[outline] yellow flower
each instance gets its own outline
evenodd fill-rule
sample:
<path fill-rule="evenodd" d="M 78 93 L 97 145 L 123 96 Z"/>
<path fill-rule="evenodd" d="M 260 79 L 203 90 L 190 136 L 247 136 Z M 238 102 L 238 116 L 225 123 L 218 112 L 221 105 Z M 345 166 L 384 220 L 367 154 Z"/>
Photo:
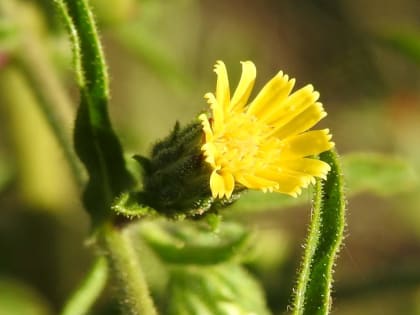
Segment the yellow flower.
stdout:
<path fill-rule="evenodd" d="M 217 76 L 216 94 L 208 93 L 204 96 L 208 101 L 212 114 L 210 119 L 206 114 L 199 115 L 205 136 L 205 142 L 201 149 L 212 169 L 210 180 L 210 187 L 214 198 L 230 197 L 237 183 L 247 188 L 288 194 L 295 197 L 317 177 L 324 178 L 330 169 L 327 163 L 311 157 L 332 148 L 334 144 L 328 129 L 306 131 L 327 115 L 318 99 L 320 94 L 314 90 L 312 85 L 308 85 L 290 94 L 295 82 L 281 71 L 265 85 L 253 101 L 248 104 L 248 100 L 255 82 L 256 74 L 255 65 L 250 61 L 242 62 L 242 75 L 233 96 L 231 97 L 226 67 L 222 61 L 217 61 L 214 70 Z"/>

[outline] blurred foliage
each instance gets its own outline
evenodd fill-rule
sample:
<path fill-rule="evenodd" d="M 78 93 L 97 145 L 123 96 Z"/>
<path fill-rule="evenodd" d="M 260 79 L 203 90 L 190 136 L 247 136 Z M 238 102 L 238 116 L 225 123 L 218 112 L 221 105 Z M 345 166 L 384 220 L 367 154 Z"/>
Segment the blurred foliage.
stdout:
<path fill-rule="evenodd" d="M 388 46 L 395 51 L 409 60 L 418 65 L 420 65 L 420 33 L 408 32 L 393 33 L 391 30 L 390 34 L 384 35 L 382 38 L 383 43 Z"/>
<path fill-rule="evenodd" d="M 201 314 L 206 315 L 215 314 L 219 315 L 240 314 L 254 314 L 269 315 L 270 313 L 265 306 L 263 293 L 258 283 L 241 267 L 237 265 L 223 264 L 210 267 L 196 266 L 193 265 L 180 268 L 175 267 L 171 273 L 171 278 L 169 286 L 170 293 L 167 314 L 174 315 L 183 314 L 187 315 Z"/>
<path fill-rule="evenodd" d="M 413 166 L 402 159 L 393 157 L 386 155 L 363 153 L 356 154 L 355 153 L 347 155 L 343 159 L 343 168 L 345 171 L 347 188 L 352 195 L 363 191 L 367 191 L 376 194 L 386 196 L 392 194 L 411 191 L 418 185 L 418 177 Z"/>
<path fill-rule="evenodd" d="M 250 234 L 242 226 L 232 223 L 222 223 L 215 231 L 205 226 L 196 226 L 188 222 L 182 224 L 168 223 L 159 225 L 151 223 L 141 225 L 141 234 L 146 242 L 158 255 L 165 263 L 178 264 L 210 265 L 235 259 L 246 250 L 249 245 Z"/>
<path fill-rule="evenodd" d="M 52 313 L 48 304 L 44 297 L 43 297 L 35 290 L 22 283 L 18 282 L 17 280 L 4 278 L 0 278 L 0 315 L 7 315 L 13 314 L 22 315 L 48 315 Z"/>

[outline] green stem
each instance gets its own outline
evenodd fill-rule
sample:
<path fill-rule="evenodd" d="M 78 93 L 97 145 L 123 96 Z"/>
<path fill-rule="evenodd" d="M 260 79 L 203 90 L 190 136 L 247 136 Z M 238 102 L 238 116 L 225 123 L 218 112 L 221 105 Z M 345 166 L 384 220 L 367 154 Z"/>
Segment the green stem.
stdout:
<path fill-rule="evenodd" d="M 103 290 L 105 286 L 107 279 L 108 271 L 108 267 L 106 259 L 102 256 L 98 257 L 88 274 L 80 286 L 74 293 L 67 302 L 60 315 L 82 315 L 87 314 L 89 310 Z"/>
<path fill-rule="evenodd" d="M 331 294 L 333 279 L 333 267 L 343 239 L 343 233 L 345 225 L 345 200 L 343 188 L 342 172 L 336 151 L 328 151 L 320 154 L 320 159 L 329 164 L 331 169 L 325 180 L 318 180 L 316 186 L 313 209 L 308 238 L 305 247 L 305 252 L 301 271 L 298 280 L 297 288 L 295 292 L 294 305 L 294 315 L 324 315 L 329 314 L 331 307 Z"/>
<path fill-rule="evenodd" d="M 158 315 L 149 292 L 148 286 L 128 233 L 128 229 L 121 230 L 111 225 L 104 225 L 100 231 L 99 240 L 100 245 L 104 250 L 110 266 L 110 271 L 114 278 L 120 299 L 123 310 L 123 314 L 130 315 Z"/>
<path fill-rule="evenodd" d="M 322 186 L 321 181 L 317 180 L 315 187 L 315 194 L 313 202 L 313 206 L 311 216 L 311 223 L 309 227 L 308 236 L 305 245 L 305 250 L 301 268 L 298 277 L 296 292 L 294 298 L 294 315 L 300 315 L 303 313 L 306 300 L 306 294 L 307 285 L 310 280 L 312 263 L 313 258 L 318 245 L 318 241 L 320 236 L 321 214 Z"/>

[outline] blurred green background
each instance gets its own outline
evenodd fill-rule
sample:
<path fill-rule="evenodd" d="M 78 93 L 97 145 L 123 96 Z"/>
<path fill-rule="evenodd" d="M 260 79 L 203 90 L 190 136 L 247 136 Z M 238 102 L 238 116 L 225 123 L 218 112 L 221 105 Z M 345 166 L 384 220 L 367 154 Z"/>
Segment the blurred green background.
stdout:
<path fill-rule="evenodd" d="M 297 79 L 297 88 L 312 83 L 319 92 L 329 116 L 320 124 L 330 127 L 339 152 L 343 155 L 352 152 L 375 152 L 398 158 L 408 169 L 403 178 L 391 177 L 383 189 L 367 189 L 349 198 L 345 244 L 336 265 L 333 314 L 420 314 L 420 188 L 417 180 L 420 168 L 420 3 L 416 0 L 305 0 L 224 1 L 172 0 L 92 0 L 109 67 L 111 86 L 111 119 L 128 155 L 136 153 L 146 154 L 155 141 L 169 132 L 176 120 L 186 123 L 207 107 L 202 95 L 215 88 L 214 62 L 220 59 L 226 63 L 233 87 L 240 76 L 240 60 L 253 60 L 258 70 L 256 92 L 280 69 Z M 89 268 L 93 255 L 86 241 L 89 231 L 89 221 L 79 202 L 80 189 L 74 182 L 63 152 L 51 131 L 45 113 L 54 113 L 51 121 L 65 130 L 64 136 L 70 138 L 78 97 L 72 69 L 70 43 L 50 0 L 1 0 L 0 5 L 0 315 L 56 314 L 68 296 Z M 311 209 L 308 205 L 261 211 L 236 212 L 231 215 L 259 231 L 256 259 L 249 267 L 262 282 L 274 315 L 287 312 Z M 117 314 L 104 297 L 96 308 L 96 314 Z M 363 180 L 363 171 L 357 174 L 356 180 Z M 310 201 L 310 193 L 303 197 Z"/>

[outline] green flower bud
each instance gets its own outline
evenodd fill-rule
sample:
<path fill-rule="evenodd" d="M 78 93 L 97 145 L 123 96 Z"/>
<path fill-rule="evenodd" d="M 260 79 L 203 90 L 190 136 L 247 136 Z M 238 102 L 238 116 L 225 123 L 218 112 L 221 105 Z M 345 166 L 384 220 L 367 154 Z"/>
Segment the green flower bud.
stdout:
<path fill-rule="evenodd" d="M 145 204 L 164 214 L 172 217 L 201 215 L 210 210 L 214 210 L 232 203 L 238 196 L 233 194 L 231 198 L 217 199 L 213 198 L 210 186 L 210 177 L 212 170 L 210 166 L 206 161 L 201 148 L 203 144 L 203 130 L 200 122 L 193 122 L 182 129 L 178 122 L 169 136 L 155 144 L 151 151 L 151 157 L 135 156 L 136 160 L 140 163 L 143 169 L 143 191 L 138 195 L 139 203 Z"/>

